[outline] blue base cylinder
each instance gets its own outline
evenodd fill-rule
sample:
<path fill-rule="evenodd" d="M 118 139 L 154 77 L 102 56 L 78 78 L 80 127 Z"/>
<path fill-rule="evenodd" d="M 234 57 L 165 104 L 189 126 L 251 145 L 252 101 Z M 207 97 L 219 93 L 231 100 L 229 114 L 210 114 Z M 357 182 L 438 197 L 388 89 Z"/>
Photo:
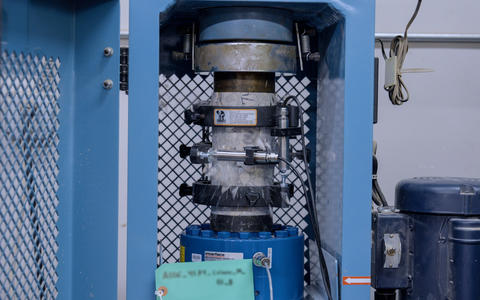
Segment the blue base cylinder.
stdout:
<path fill-rule="evenodd" d="M 255 253 L 260 252 L 271 256 L 272 262 L 271 272 L 274 298 L 276 300 L 303 300 L 304 274 L 304 237 L 295 227 L 283 226 L 277 226 L 273 232 L 262 232 L 256 233 L 244 232 L 238 233 L 210 231 L 209 224 L 202 225 L 191 225 L 181 235 L 181 259 L 186 262 L 197 261 L 241 259 L 252 259 Z M 269 284 L 267 274 L 264 268 L 253 266 L 255 294 L 255 300 L 270 300 Z"/>

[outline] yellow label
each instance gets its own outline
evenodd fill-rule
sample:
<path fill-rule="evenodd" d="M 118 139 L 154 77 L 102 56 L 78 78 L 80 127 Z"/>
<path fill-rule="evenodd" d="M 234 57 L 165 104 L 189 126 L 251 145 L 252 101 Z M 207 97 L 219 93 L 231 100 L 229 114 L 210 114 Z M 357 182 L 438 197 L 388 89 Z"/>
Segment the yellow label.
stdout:
<path fill-rule="evenodd" d="M 180 246 L 180 262 L 185 262 L 185 248 L 184 246 Z"/>

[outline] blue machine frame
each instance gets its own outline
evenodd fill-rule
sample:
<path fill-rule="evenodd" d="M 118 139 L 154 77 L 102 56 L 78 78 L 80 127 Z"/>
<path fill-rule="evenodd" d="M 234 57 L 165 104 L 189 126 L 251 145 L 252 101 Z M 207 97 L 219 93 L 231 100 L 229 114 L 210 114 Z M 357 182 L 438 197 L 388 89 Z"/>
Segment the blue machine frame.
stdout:
<path fill-rule="evenodd" d="M 338 274 L 338 294 L 341 299 L 370 299 L 370 285 L 342 285 L 342 278 L 348 276 L 370 276 L 371 235 L 371 166 L 372 144 L 374 26 L 374 1 L 327 0 L 323 1 L 213 1 L 203 2 L 207 7 L 243 5 L 248 2 L 254 5 L 286 7 L 293 4 L 299 7 L 326 4 L 342 17 L 343 23 L 333 34 L 336 42 L 326 53 L 339 62 L 339 67 L 326 66 L 342 81 L 341 106 L 342 125 L 338 138 L 342 139 L 338 156 L 341 161 L 336 165 L 326 163 L 328 174 L 341 174 L 340 181 L 332 184 L 337 185 L 339 201 L 326 198 L 318 208 L 321 215 L 339 216 L 336 220 L 321 221 L 322 231 L 326 228 L 334 233 L 327 234 L 326 251 L 331 273 Z M 131 1 L 130 6 L 130 58 L 129 107 L 128 218 L 127 299 L 149 299 L 154 289 L 153 272 L 157 257 L 157 201 L 158 87 L 159 63 L 159 14 L 166 13 L 175 3 L 186 6 L 197 4 L 201 1 L 167 1 L 150 0 L 146 1 Z M 340 170 L 333 167 L 340 166 Z"/>
<path fill-rule="evenodd" d="M 58 158 L 56 162 L 59 172 L 57 178 L 50 178 L 59 182 L 55 197 L 59 200 L 54 212 L 58 217 L 54 225 L 58 232 L 55 242 L 58 247 L 53 253 L 58 264 L 53 270 L 58 278 L 54 283 L 58 299 L 116 299 L 117 291 L 118 173 L 118 103 L 119 51 L 115 50 L 111 57 L 106 57 L 103 52 L 105 47 L 119 50 L 119 4 L 117 0 L 80 0 L 76 1 L 54 0 L 3 0 L 1 46 L 2 55 L 41 57 L 61 62 L 58 72 L 59 79 L 57 103 L 59 107 L 58 120 Z M 29 285 L 42 287 L 38 282 L 26 282 L 24 286 L 18 283 L 11 292 L 17 295 L 25 292 Z M 113 80 L 113 89 L 104 89 L 103 82 L 107 79 Z M 36 194 L 39 205 L 44 205 L 42 195 Z M 153 274 L 153 262 L 146 273 Z M 37 173 L 38 180 L 46 179 Z M 34 294 L 27 297 L 32 299 L 38 297 Z M 35 277 L 33 270 L 24 269 L 29 272 Z M 1 248 L 2 254 L 9 249 Z M 38 236 L 44 237 L 41 232 L 37 232 Z M 16 77 L 21 71 L 16 74 L 7 75 Z M 7 97 L 4 92 L 2 102 Z M 2 231 L 0 235 L 4 237 L 6 233 Z M 7 200 L 1 196 L 2 203 Z M 155 248 L 154 241 L 151 247 Z M 56 296 L 51 294 L 48 298 Z"/>
<path fill-rule="evenodd" d="M 57 58 L 61 60 L 58 103 L 60 107 L 59 118 L 58 199 L 56 227 L 58 231 L 56 256 L 58 261 L 56 287 L 59 299 L 115 299 L 117 292 L 117 258 L 118 130 L 118 88 L 107 90 L 102 87 L 104 79 L 112 79 L 115 87 L 119 77 L 118 50 L 110 58 L 103 55 L 104 47 L 119 48 L 119 5 L 117 0 L 64 1 L 60 0 L 2 0 L 2 51 Z M 340 217 L 337 222 L 327 224 L 338 231 L 339 249 L 327 245 L 326 250 L 341 276 L 367 276 L 370 272 L 370 218 L 374 32 L 374 2 L 366 0 L 325 1 L 207 1 L 209 6 L 239 5 L 248 2 L 265 6 L 312 5 L 327 4 L 342 16 L 344 24 L 335 35 L 341 40 L 340 47 L 329 52 L 333 56 L 336 49 L 343 55 L 338 77 L 344 79 L 343 96 L 342 165 L 340 187 L 341 201 L 336 206 L 325 202 L 318 209 L 322 211 L 334 210 Z M 130 75 L 129 118 L 127 294 L 128 299 L 149 299 L 153 297 L 154 284 L 153 275 L 157 258 L 157 184 L 159 37 L 159 15 L 173 5 L 174 1 L 145 0 L 130 2 Z M 370 299 L 370 290 L 368 285 L 340 285 L 341 299 Z M 199 1 L 177 1 L 187 6 Z"/>

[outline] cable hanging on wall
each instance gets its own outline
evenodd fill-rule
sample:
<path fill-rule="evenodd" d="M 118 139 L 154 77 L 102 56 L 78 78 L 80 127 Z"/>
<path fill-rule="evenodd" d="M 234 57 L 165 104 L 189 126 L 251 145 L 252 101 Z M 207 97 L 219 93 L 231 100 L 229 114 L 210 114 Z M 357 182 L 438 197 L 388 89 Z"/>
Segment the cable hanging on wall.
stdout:
<path fill-rule="evenodd" d="M 408 101 L 410 97 L 410 94 L 402 77 L 402 73 L 413 72 L 431 72 L 432 70 L 414 68 L 416 69 L 402 69 L 408 50 L 408 30 L 416 18 L 420 9 L 423 0 L 418 0 L 416 8 L 404 31 L 404 35 L 398 35 L 390 42 L 390 48 L 388 58 L 382 40 L 377 40 L 381 44 L 382 54 L 385 60 L 386 67 L 385 68 L 385 82 L 384 89 L 388 92 L 390 100 L 394 105 L 400 105 Z"/>

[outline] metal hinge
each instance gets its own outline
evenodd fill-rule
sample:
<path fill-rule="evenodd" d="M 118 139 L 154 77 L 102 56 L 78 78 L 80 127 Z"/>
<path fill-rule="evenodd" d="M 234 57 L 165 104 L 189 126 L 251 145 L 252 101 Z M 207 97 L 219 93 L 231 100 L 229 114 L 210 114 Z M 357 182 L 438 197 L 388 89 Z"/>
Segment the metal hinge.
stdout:
<path fill-rule="evenodd" d="M 120 81 L 119 79 L 120 87 L 120 91 L 125 91 L 128 95 L 128 78 L 129 68 L 128 64 L 129 58 L 129 48 L 127 47 L 121 47 L 120 50 Z"/>

